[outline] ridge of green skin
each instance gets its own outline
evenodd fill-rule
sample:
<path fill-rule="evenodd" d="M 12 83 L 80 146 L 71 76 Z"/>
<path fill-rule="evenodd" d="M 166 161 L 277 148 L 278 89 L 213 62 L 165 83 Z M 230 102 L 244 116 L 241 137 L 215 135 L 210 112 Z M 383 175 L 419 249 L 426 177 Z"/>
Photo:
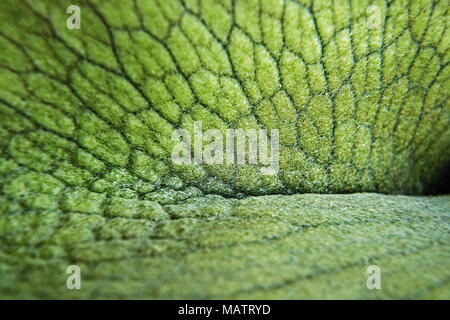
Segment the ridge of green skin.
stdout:
<path fill-rule="evenodd" d="M 448 272 L 448 196 L 430 198 L 372 194 L 322 195 L 318 193 L 374 192 L 392 194 L 431 194 L 448 168 L 450 156 L 450 110 L 448 1 L 332 1 L 256 0 L 165 0 L 77 1 L 81 9 L 81 30 L 66 29 L 66 9 L 72 1 L 32 1 L 2 0 L 0 10 L 0 297 L 149 298 L 250 297 L 285 298 L 342 298 L 449 297 Z M 258 166 L 191 165 L 175 166 L 170 159 L 173 129 L 182 128 L 192 131 L 194 121 L 202 121 L 204 128 L 280 129 L 280 170 L 276 176 L 261 176 Z M 365 285 L 365 267 L 379 262 L 383 273 L 383 290 L 368 291 Z M 67 291 L 65 270 L 70 263 L 82 266 L 84 290 Z M 366 9 L 370 4 L 380 7 L 380 28 L 368 29 Z"/>
<path fill-rule="evenodd" d="M 97 193 L 118 192 L 126 184 L 142 197 L 169 180 L 182 187 L 197 186 L 204 192 L 227 196 L 246 195 L 374 191 L 384 193 L 429 193 L 447 167 L 450 156 L 450 100 L 448 8 L 448 1 L 394 1 L 387 7 L 384 1 L 369 3 L 380 8 L 380 27 L 369 29 L 366 11 L 369 1 L 337 1 L 330 7 L 327 1 L 302 2 L 286 1 L 157 1 L 81 1 L 81 30 L 66 29 L 66 8 L 71 1 L 42 1 L 38 3 L 8 0 L 1 3 L 0 64 L 1 157 L 4 163 L 2 173 L 15 177 L 15 170 L 37 172 L 72 188 L 83 186 Z M 259 165 L 174 165 L 170 157 L 174 144 L 170 137 L 175 128 L 184 128 L 192 133 L 194 121 L 202 121 L 204 131 L 211 128 L 276 129 L 280 131 L 280 170 L 276 176 L 261 176 Z M 117 174 L 127 182 L 111 186 L 108 179 Z"/>

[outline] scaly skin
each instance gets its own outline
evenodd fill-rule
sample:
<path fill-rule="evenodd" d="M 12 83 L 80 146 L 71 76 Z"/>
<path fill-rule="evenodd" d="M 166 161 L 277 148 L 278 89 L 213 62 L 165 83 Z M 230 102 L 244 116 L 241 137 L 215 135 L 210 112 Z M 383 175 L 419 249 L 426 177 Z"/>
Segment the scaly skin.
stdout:
<path fill-rule="evenodd" d="M 392 194 L 427 194 L 435 192 L 442 177 L 447 173 L 450 156 L 450 86 L 448 1 L 327 1 L 253 0 L 157 0 L 77 1 L 81 9 L 81 30 L 66 29 L 67 9 L 71 1 L 32 1 L 2 0 L 0 10 L 0 298 L 450 298 L 448 222 L 450 197 L 396 196 Z M 280 168 L 276 176 L 261 176 L 258 165 L 174 165 L 171 159 L 173 129 L 182 128 L 192 132 L 194 121 L 202 121 L 204 130 L 211 128 L 276 129 L 280 130 Z M 383 290 L 369 290 L 365 287 L 366 269 L 369 264 L 379 264 L 383 273 Z M 72 263 L 82 267 L 82 290 L 69 291 L 65 286 L 66 269 Z M 380 9 L 380 27 L 369 28 L 366 10 L 372 4 Z M 350 195 L 324 195 L 320 193 L 355 193 Z"/>

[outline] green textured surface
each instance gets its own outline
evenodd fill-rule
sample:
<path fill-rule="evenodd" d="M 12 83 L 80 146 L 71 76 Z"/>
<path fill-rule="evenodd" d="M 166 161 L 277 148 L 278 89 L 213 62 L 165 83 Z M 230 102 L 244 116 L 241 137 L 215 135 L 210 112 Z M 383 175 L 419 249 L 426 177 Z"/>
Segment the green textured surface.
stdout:
<path fill-rule="evenodd" d="M 450 196 L 421 197 L 361 193 L 337 195 L 319 193 L 375 192 L 393 194 L 431 194 L 447 171 L 450 155 L 449 1 L 332 1 L 260 1 L 168 0 L 78 1 L 81 11 L 81 30 L 66 29 L 66 8 L 72 1 L 29 1 L 3 0 L 0 7 L 0 298 L 422 298 L 450 298 L 448 233 Z M 203 128 L 260 128 L 280 130 L 280 170 L 276 176 L 261 176 L 257 166 L 173 165 L 170 158 L 174 128 L 192 129 L 194 121 L 203 121 Z M 383 289 L 370 291 L 365 287 L 366 269 L 369 264 L 381 265 Z M 69 291 L 65 286 L 67 265 L 78 264 L 82 271 L 82 291 Z M 381 28 L 368 29 L 366 9 L 372 3 L 381 8 Z"/>
<path fill-rule="evenodd" d="M 273 299 L 330 298 L 339 299 L 362 298 L 450 298 L 450 259 L 449 248 L 450 196 L 424 197 L 390 196 L 371 194 L 333 195 L 305 195 L 277 195 L 254 197 L 238 200 L 212 196 L 196 197 L 175 205 L 164 205 L 160 210 L 160 219 L 139 218 L 142 209 L 120 211 L 134 217 L 107 218 L 108 214 L 59 214 L 52 210 L 28 212 L 13 219 L 1 218 L 2 232 L 8 244 L 0 254 L 2 273 L 0 288 L 3 297 L 38 298 L 162 298 L 169 299 L 226 298 Z M 81 268 L 81 290 L 68 290 L 65 285 L 67 265 L 76 264 Z M 381 269 L 381 290 L 369 290 L 366 286 L 366 270 L 369 265 L 378 265 Z"/>

